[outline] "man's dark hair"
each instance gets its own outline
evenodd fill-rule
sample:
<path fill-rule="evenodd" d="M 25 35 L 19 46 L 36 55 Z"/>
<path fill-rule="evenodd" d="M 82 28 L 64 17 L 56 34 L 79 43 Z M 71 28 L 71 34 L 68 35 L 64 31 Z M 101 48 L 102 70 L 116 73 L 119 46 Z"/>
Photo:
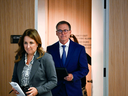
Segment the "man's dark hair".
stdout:
<path fill-rule="evenodd" d="M 71 29 L 71 25 L 66 21 L 62 21 L 58 22 L 58 24 L 56 26 L 56 31 L 58 27 L 58 26 L 62 24 L 67 24 L 69 28 L 70 31 Z"/>

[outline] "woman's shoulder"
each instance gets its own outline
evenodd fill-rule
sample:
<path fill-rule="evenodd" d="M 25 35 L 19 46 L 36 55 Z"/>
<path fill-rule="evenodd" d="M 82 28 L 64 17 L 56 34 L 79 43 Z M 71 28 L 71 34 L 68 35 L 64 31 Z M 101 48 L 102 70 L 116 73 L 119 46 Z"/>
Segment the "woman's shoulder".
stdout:
<path fill-rule="evenodd" d="M 44 56 L 47 56 L 45 57 L 50 56 L 52 55 L 47 52 L 45 52 Z"/>
<path fill-rule="evenodd" d="M 50 54 L 46 52 L 45 53 L 43 56 L 43 57 L 40 58 L 41 64 L 46 65 L 50 65 L 50 66 L 54 64 L 54 62 L 51 54 Z M 44 62 L 45 62 L 45 63 L 44 64 Z"/>
<path fill-rule="evenodd" d="M 53 57 L 50 55 L 52 54 L 50 54 L 46 52 L 45 52 L 43 56 L 40 58 L 44 59 L 45 57 L 45 59 Z"/>

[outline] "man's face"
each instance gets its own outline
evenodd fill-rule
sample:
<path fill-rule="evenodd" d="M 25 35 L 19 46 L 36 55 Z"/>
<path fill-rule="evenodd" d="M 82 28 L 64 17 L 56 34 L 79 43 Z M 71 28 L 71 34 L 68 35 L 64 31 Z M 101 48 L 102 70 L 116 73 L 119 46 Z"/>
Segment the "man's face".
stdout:
<path fill-rule="evenodd" d="M 67 24 L 60 24 L 57 29 L 56 34 L 58 36 L 59 40 L 62 44 L 66 44 L 68 41 L 70 37 L 71 31 L 70 29 L 69 31 L 69 28 Z"/>

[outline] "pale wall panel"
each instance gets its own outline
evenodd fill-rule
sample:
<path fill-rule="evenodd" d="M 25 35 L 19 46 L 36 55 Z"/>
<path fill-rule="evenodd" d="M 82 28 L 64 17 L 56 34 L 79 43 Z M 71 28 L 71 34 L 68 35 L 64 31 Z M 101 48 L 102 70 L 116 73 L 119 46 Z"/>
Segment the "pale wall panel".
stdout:
<path fill-rule="evenodd" d="M 104 30 L 103 26 L 104 28 L 104 11 L 103 0 L 92 0 L 92 26 L 91 25 L 92 33 L 92 77 L 93 81 L 92 88 L 92 96 L 105 96 L 107 95 L 103 95 L 103 60 L 104 56 L 103 58 L 104 54 Z"/>
<path fill-rule="evenodd" d="M 12 73 L 13 73 L 14 61 L 15 52 L 18 47 L 17 48 L 17 44 L 11 44 L 10 41 L 10 35 L 22 35 L 22 34 L 26 28 L 34 28 L 34 1 L 36 0 L 0 0 L 0 54 L 1 52 L 0 59 L 0 79 L 1 77 L 0 84 L 0 96 L 8 96 L 8 94 L 11 89 L 11 87 L 9 83 L 11 81 Z M 9 96 L 15 96 L 11 94 L 10 94 Z"/>

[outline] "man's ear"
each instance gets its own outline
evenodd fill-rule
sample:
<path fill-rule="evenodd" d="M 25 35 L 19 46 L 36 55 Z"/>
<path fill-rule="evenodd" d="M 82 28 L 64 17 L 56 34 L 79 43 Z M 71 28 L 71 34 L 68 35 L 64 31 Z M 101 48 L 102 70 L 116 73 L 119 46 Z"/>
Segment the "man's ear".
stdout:
<path fill-rule="evenodd" d="M 58 35 L 56 30 L 56 32 L 57 37 Z"/>
<path fill-rule="evenodd" d="M 70 36 L 72 32 L 70 29 Z"/>

